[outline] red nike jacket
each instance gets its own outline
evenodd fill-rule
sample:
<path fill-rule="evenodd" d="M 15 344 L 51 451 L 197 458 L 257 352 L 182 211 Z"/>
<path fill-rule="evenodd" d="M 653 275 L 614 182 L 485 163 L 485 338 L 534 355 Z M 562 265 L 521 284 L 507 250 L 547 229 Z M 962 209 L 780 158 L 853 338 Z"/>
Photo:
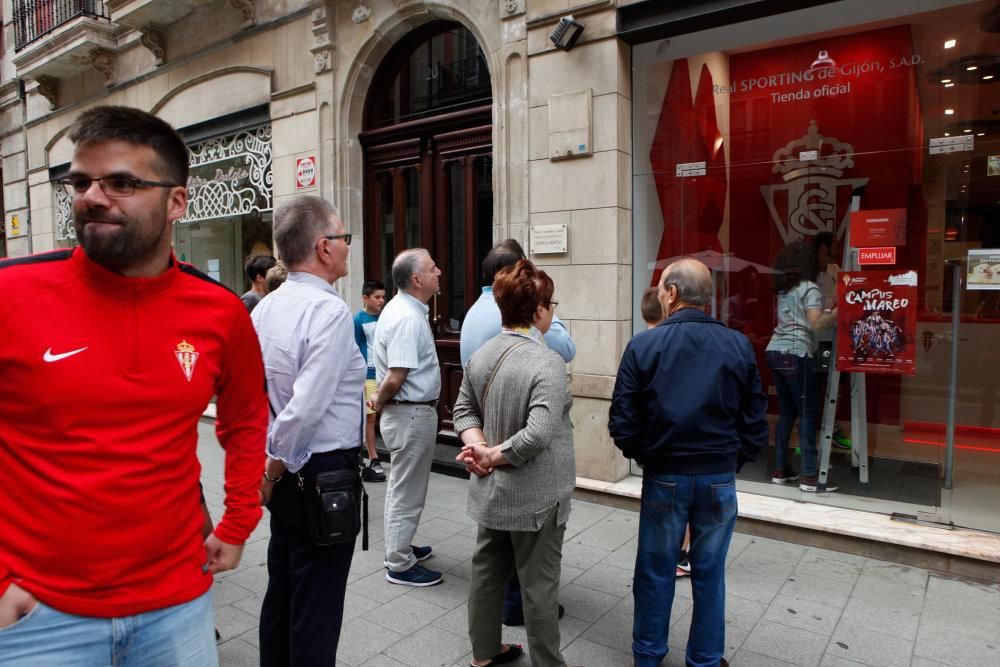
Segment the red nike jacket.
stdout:
<path fill-rule="evenodd" d="M 146 279 L 127 278 L 101 267 L 78 248 L 0 262 L 0 478 L 0 595 L 14 581 L 43 602 L 65 613 L 102 617 L 132 615 L 191 601 L 211 586 L 201 532 L 203 520 L 199 504 L 198 420 L 212 396 L 217 395 L 217 434 L 225 453 L 225 513 L 214 532 L 221 541 L 242 545 L 261 518 L 257 489 L 263 469 L 268 416 L 261 353 L 250 319 L 238 296 L 193 268 L 174 259 L 163 275 Z"/>

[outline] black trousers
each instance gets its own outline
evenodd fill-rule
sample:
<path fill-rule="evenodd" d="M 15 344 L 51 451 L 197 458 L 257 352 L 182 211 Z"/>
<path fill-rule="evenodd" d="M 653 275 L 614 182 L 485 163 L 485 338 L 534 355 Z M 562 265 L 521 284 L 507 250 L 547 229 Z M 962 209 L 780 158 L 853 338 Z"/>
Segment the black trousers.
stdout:
<path fill-rule="evenodd" d="M 271 534 L 267 562 L 269 581 L 263 602 L 259 629 L 261 667 L 322 667 L 335 665 L 341 627 L 348 574 L 354 551 L 355 541 L 339 545 L 320 547 L 314 544 L 307 531 L 302 494 L 295 474 L 286 473 L 276 485 L 269 505 Z M 301 472 L 306 477 L 332 470 L 358 467 L 360 448 L 313 455 Z"/>

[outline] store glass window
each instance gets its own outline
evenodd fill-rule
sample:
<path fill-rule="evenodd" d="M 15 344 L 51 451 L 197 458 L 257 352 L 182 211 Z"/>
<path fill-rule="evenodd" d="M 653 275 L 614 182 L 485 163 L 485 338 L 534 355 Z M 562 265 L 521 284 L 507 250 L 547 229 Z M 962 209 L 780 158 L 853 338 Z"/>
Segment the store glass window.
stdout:
<path fill-rule="evenodd" d="M 772 446 L 739 475 L 745 491 L 913 516 L 920 519 L 1000 531 L 1000 79 L 1000 16 L 993 2 L 903 1 L 872 2 L 849 0 L 637 46 L 633 50 L 634 331 L 644 329 L 638 302 L 643 289 L 658 282 L 662 269 L 677 257 L 690 256 L 704 261 L 713 272 L 712 314 L 747 336 L 755 348 L 769 402 Z M 784 398 L 800 413 L 816 411 L 816 424 L 792 429 L 785 459 L 800 473 L 815 440 L 820 480 L 839 487 L 835 493 L 806 494 L 794 483 L 776 484 L 776 436 Z M 809 320 L 816 315 L 833 326 L 818 331 Z"/>
<path fill-rule="evenodd" d="M 190 168 L 188 183 L 189 204 L 186 215 L 175 223 L 175 251 L 179 259 L 192 264 L 240 294 L 251 287 L 243 271 L 244 260 L 253 255 L 273 255 L 272 234 L 272 180 L 271 125 L 263 124 L 195 143 L 189 144 Z"/>

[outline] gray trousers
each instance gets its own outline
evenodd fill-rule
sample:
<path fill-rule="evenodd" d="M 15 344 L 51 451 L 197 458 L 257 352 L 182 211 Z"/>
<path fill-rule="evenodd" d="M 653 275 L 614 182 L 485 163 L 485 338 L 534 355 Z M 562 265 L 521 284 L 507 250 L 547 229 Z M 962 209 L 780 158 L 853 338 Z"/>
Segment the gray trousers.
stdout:
<path fill-rule="evenodd" d="M 506 580 L 515 568 L 521 583 L 525 624 L 531 662 L 534 667 L 562 667 L 566 664 L 560 652 L 560 635 L 558 613 L 558 593 L 561 569 L 561 559 L 565 525 L 556 525 L 558 509 L 554 509 L 540 531 L 501 531 L 479 526 L 475 553 L 472 560 L 468 609 L 468 624 L 474 660 L 488 660 L 501 651 L 502 608 Z"/>
<path fill-rule="evenodd" d="M 391 455 L 391 464 L 387 482 L 384 514 L 385 566 L 394 572 L 406 571 L 417 563 L 411 547 L 425 503 L 433 458 L 437 429 L 437 413 L 435 407 L 422 405 L 388 405 L 383 408 L 381 418 L 381 435 Z"/>

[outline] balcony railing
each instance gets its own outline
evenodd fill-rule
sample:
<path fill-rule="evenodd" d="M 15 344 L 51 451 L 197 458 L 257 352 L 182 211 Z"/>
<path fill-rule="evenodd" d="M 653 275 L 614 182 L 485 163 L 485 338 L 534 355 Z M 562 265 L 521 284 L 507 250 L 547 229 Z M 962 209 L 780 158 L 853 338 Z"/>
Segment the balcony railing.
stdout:
<path fill-rule="evenodd" d="M 78 17 L 110 18 L 104 2 L 100 0 L 14 0 L 13 20 L 15 31 L 15 51 L 19 51 L 27 45 L 45 36 L 62 25 Z"/>

